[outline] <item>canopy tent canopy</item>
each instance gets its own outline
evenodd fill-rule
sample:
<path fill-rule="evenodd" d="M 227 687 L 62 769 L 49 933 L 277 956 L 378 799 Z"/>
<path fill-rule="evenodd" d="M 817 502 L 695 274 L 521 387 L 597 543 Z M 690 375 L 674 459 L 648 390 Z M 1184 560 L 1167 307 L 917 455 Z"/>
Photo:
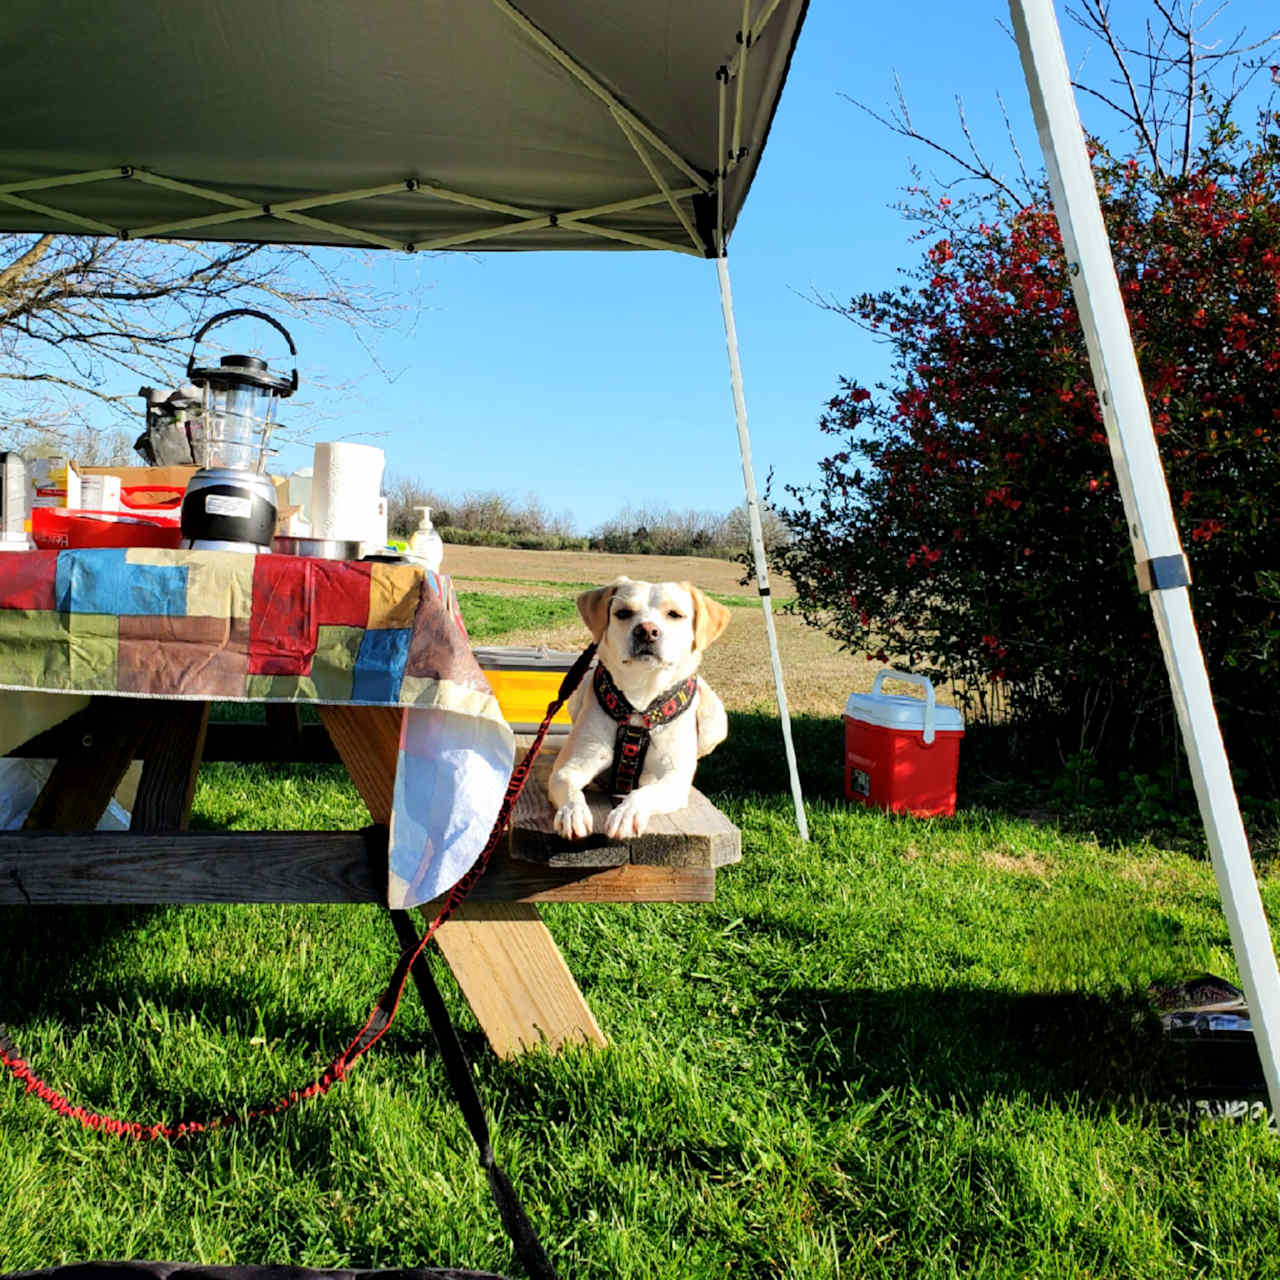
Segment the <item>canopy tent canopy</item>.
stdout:
<path fill-rule="evenodd" d="M 4 111 L 0 115 L 0 229 L 323 245 L 368 245 L 402 250 L 655 248 L 715 257 L 736 221 L 759 161 L 808 0 L 702 0 L 657 4 L 630 0 L 391 0 L 368 6 L 341 0 L 220 0 L 215 6 L 174 5 L 163 0 L 10 0 L 0 34 Z"/>

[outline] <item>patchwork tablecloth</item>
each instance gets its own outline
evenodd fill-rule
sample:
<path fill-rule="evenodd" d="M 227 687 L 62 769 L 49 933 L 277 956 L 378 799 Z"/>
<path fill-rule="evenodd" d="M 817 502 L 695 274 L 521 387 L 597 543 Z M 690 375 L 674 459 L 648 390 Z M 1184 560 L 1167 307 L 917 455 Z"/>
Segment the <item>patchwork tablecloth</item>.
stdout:
<path fill-rule="evenodd" d="M 23 708 L 34 727 L 51 693 L 72 712 L 90 694 L 260 702 L 310 702 L 404 706 L 391 832 L 389 903 L 397 908 L 417 905 L 441 894 L 474 863 L 492 828 L 513 762 L 513 737 L 470 647 L 449 579 L 412 566 L 225 552 L 130 548 L 0 554 L 0 688 L 24 695 L 4 699 L 5 710 Z"/>

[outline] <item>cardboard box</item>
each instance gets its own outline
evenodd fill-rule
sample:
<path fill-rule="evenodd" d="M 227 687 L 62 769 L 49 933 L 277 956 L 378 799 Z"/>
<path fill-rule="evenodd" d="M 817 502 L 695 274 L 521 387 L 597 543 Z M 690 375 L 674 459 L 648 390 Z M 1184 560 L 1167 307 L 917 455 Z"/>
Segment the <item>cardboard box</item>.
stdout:
<path fill-rule="evenodd" d="M 31 508 L 55 508 L 78 507 L 80 503 L 80 474 L 76 463 L 65 456 L 51 456 L 26 459 L 26 471 L 29 488 Z"/>
<path fill-rule="evenodd" d="M 157 491 L 156 496 L 172 496 L 164 492 L 173 488 L 184 489 L 197 470 L 196 466 L 171 466 L 159 467 L 125 466 L 112 467 L 100 466 L 86 466 L 78 469 L 85 476 L 103 475 L 118 477 L 124 490 L 136 489 L 135 497 L 146 498 L 148 489 L 153 488 Z M 288 477 L 268 475 L 276 490 L 277 504 L 280 511 L 284 511 L 288 503 Z"/>
<path fill-rule="evenodd" d="M 106 475 L 120 478 L 122 488 L 152 484 L 159 486 L 174 486 L 183 488 L 198 468 L 189 466 L 148 467 L 144 466 L 82 466 L 78 468 L 82 475 Z"/>

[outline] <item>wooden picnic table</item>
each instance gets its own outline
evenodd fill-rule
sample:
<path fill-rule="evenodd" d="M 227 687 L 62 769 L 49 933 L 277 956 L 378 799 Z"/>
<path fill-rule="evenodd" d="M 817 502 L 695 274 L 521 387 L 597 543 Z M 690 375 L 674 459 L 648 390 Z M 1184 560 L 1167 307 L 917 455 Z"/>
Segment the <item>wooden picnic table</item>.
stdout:
<path fill-rule="evenodd" d="M 266 726 L 236 726 L 237 739 L 209 723 L 212 698 L 172 695 L 128 696 L 119 692 L 94 694 L 80 710 L 17 747 L 13 752 L 57 761 L 21 832 L 0 833 L 0 903 L 12 905 L 135 903 L 388 903 L 388 839 L 398 770 L 406 767 L 400 744 L 406 705 L 363 705 L 313 698 L 326 735 L 369 811 L 371 824 L 361 831 L 188 831 L 197 774 L 211 744 L 224 743 L 212 755 L 275 759 L 317 754 L 315 738 L 299 728 L 291 707 L 270 702 Z M 696 791 L 687 810 L 657 820 L 640 840 L 612 843 L 600 837 L 569 846 L 554 836 L 544 782 L 555 748 L 549 745 L 513 816 L 512 826 L 468 900 L 436 934 L 439 947 L 495 1052 L 506 1057 L 543 1044 L 554 1050 L 567 1042 L 607 1042 L 539 912 L 539 902 L 700 902 L 713 900 L 716 869 L 740 857 L 739 832 Z M 127 833 L 93 829 L 133 761 L 143 762 Z M 4 679 L 5 563 L 0 561 L 0 684 Z M 595 800 L 601 820 L 608 804 L 603 795 Z"/>

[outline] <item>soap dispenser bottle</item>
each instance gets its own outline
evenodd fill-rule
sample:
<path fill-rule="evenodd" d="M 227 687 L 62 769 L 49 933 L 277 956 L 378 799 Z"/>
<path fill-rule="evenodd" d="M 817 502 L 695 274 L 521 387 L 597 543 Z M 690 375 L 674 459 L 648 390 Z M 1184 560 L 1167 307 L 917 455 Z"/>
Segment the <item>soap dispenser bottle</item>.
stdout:
<path fill-rule="evenodd" d="M 414 509 L 422 513 L 419 525 L 412 535 L 409 542 L 408 553 L 410 559 L 420 563 L 433 572 L 438 572 L 443 558 L 443 543 L 430 519 L 431 507 L 418 507 Z"/>

